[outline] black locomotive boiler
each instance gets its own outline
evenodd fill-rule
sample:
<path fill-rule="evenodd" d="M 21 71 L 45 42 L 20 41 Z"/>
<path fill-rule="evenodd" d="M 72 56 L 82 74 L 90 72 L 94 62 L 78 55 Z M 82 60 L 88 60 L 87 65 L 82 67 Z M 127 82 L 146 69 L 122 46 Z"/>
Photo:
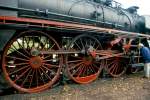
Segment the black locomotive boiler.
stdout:
<path fill-rule="evenodd" d="M 125 73 L 128 66 L 134 63 L 139 63 L 141 62 L 139 51 L 136 45 L 140 42 L 142 42 L 147 46 L 149 46 L 148 39 L 149 39 L 150 25 L 149 16 L 142 16 L 138 15 L 137 11 L 138 7 L 134 6 L 127 9 L 121 8 L 121 4 L 117 2 L 110 0 L 38 0 L 0 0 L 0 40 L 1 62 L 1 72 L 4 77 L 5 82 L 9 83 L 9 85 L 15 88 L 20 91 L 32 93 L 42 91 L 52 86 L 59 81 L 59 77 L 64 75 L 78 83 L 85 84 L 94 81 L 100 75 L 101 71 L 105 68 L 108 72 L 108 73 L 114 77 L 117 77 Z M 134 59 L 134 61 L 131 61 L 131 54 Z"/>

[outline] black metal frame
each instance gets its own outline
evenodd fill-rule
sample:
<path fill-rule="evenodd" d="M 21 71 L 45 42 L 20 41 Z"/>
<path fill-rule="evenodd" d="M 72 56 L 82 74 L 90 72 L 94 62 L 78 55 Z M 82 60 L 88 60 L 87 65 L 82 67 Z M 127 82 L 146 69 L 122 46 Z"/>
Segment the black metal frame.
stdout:
<path fill-rule="evenodd" d="M 0 6 L 0 9 L 4 10 L 17 11 L 26 12 L 30 13 L 28 12 L 35 14 L 34 16 L 24 15 L 25 14 L 18 15 L 21 17 L 35 18 L 37 19 L 52 20 L 64 22 L 77 23 L 77 22 L 72 21 L 72 19 L 76 21 L 78 21 L 78 24 L 80 21 L 80 24 L 87 24 L 91 23 L 93 25 L 99 25 L 97 26 L 102 25 L 106 26 L 104 27 L 108 26 L 113 27 L 111 26 L 116 26 L 114 23 L 112 23 L 104 21 L 99 21 L 85 18 L 77 17 L 68 15 L 60 14 L 52 12 L 49 12 L 47 9 L 44 11 L 37 9 L 36 10 L 30 9 L 21 8 L 13 7 L 4 6 Z M 115 28 L 123 28 L 125 27 L 121 25 L 117 25 L 117 27 Z M 49 18 L 47 17 L 51 15 L 52 16 L 56 16 L 53 18 Z M 57 18 L 58 16 L 59 17 L 63 19 L 64 17 L 65 19 L 63 20 L 61 20 Z M 53 19 L 56 17 L 57 19 Z M 68 20 L 65 20 L 66 18 Z M 37 16 L 40 15 L 42 16 Z"/>

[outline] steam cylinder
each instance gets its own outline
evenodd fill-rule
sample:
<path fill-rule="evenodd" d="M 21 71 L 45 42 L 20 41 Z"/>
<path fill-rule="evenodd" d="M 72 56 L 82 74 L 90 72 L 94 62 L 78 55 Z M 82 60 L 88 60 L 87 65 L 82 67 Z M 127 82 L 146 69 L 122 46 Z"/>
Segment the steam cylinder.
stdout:
<path fill-rule="evenodd" d="M 112 27 L 110 28 L 114 28 L 121 27 L 121 29 L 131 31 L 141 32 L 144 26 L 144 19 L 138 15 L 137 14 L 133 14 L 119 7 L 106 6 L 106 5 L 98 3 L 88 0 L 37 0 L 19 0 L 19 2 L 18 6 L 21 8 L 32 9 L 36 10 L 37 9 L 43 11 L 47 11 L 56 13 L 61 14 L 78 17 L 83 18 L 90 19 L 103 22 L 104 23 L 108 23 L 106 24 Z"/>

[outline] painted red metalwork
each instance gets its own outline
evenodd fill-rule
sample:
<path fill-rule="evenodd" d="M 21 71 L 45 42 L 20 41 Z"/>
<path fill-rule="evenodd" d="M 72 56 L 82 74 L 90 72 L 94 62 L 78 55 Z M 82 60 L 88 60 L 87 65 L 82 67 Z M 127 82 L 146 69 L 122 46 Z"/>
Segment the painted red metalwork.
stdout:
<path fill-rule="evenodd" d="M 88 75 L 90 76 L 81 77 L 77 77 L 75 78 L 76 82 L 84 84 L 89 83 L 95 80 L 96 80 L 96 79 L 99 74 L 100 73 L 95 73 L 97 74 Z"/>
<path fill-rule="evenodd" d="M 4 50 L 2 58 L 2 67 L 4 74 L 5 78 L 10 84 L 12 86 L 20 91 L 25 92 L 31 93 L 35 92 L 39 92 L 44 90 L 52 86 L 58 79 L 60 74 L 61 68 L 63 62 L 63 58 L 62 55 L 58 55 L 54 57 L 53 56 L 54 52 L 53 54 L 43 54 L 35 53 L 33 56 L 33 51 L 39 51 L 42 49 L 47 50 L 50 48 L 54 50 L 59 50 L 60 48 L 58 44 L 55 40 L 54 38 L 43 32 L 37 31 L 26 31 L 19 34 L 18 34 L 9 41 Z M 41 43 L 41 38 L 43 38 L 46 40 L 42 45 Z M 39 39 L 39 41 L 35 41 L 35 39 Z M 31 49 L 34 47 L 36 50 Z M 50 43 L 52 44 L 48 46 L 47 44 L 51 44 Z"/>
<path fill-rule="evenodd" d="M 127 68 L 128 63 L 125 58 L 119 56 L 117 57 L 112 57 L 107 59 L 106 68 L 106 69 L 111 76 L 115 77 L 119 77 L 125 73 Z"/>
<path fill-rule="evenodd" d="M 54 52 L 50 53 L 51 57 L 50 55 L 49 57 L 47 52 L 43 53 L 43 55 L 48 55 L 44 58 L 39 56 L 33 57 L 33 55 L 31 55 L 28 59 L 28 50 L 32 51 L 31 48 L 21 48 L 25 53 L 26 51 L 25 55 L 20 53 L 18 54 L 19 56 L 14 55 L 11 57 L 12 55 L 9 55 L 10 47 L 14 44 L 12 43 L 17 42 L 17 37 L 11 40 L 10 41 L 6 47 L 3 55 L 2 66 L 6 78 L 12 86 L 16 88 L 21 91 L 28 92 L 38 92 L 43 90 L 51 86 L 58 79 L 60 72 L 62 64 L 62 59 L 58 60 L 58 65 L 53 65 L 57 59 L 53 58 L 49 58 L 54 56 L 52 54 L 57 52 L 58 54 L 69 53 L 66 58 L 66 67 L 69 75 L 75 82 L 84 84 L 87 83 L 94 81 L 98 76 L 102 69 L 104 65 L 104 59 L 107 59 L 107 69 L 110 74 L 115 77 L 117 77 L 121 75 L 125 72 L 126 68 L 124 63 L 123 63 L 125 59 L 121 56 L 125 53 L 115 52 L 115 50 L 103 50 L 102 52 L 102 48 L 101 45 L 97 39 L 91 36 L 85 35 L 81 35 L 77 37 L 72 41 L 68 50 L 74 50 L 76 53 L 64 52 L 66 51 L 59 52 L 60 48 L 57 42 L 51 37 L 49 39 L 53 40 L 54 44 L 57 46 L 57 50 L 54 49 Z M 106 34 L 111 34 L 118 35 L 123 34 L 124 37 L 133 36 L 150 37 L 149 35 L 148 35 L 137 33 L 123 31 L 112 29 L 98 27 L 86 25 L 77 24 L 73 23 L 62 22 L 46 20 L 36 19 L 26 18 L 22 18 L 6 16 L 0 16 L 0 24 L 21 24 L 29 26 L 48 27 L 54 27 L 64 29 L 72 29 L 88 31 L 89 30 L 93 30 L 97 32 L 102 32 Z M 24 64 L 24 57 L 25 59 L 27 55 L 28 61 L 27 65 L 25 68 L 26 70 L 21 73 L 19 72 L 12 77 L 10 74 L 12 74 L 8 67 L 8 63 L 12 62 L 11 61 L 12 57 L 16 61 L 20 59 L 22 63 L 15 62 L 15 66 L 17 66 L 17 68 L 19 64 L 23 66 Z M 88 45 L 92 46 L 95 50 L 91 50 L 89 55 L 87 52 L 82 53 L 78 53 L 79 52 L 77 51 L 87 51 L 82 48 L 89 48 Z M 119 37 L 114 40 L 110 42 L 111 46 L 120 42 L 122 38 L 120 37 Z M 57 71 L 52 78 L 47 74 L 49 74 L 53 75 L 53 73 L 51 72 L 47 72 L 47 70 L 55 66 L 55 69 L 50 69 L 54 71 L 57 69 Z M 38 73 L 39 76 L 35 75 L 32 70 L 38 70 L 36 69 L 40 70 Z M 127 51 L 130 47 L 130 42 L 129 44 L 124 46 L 124 47 Z M 41 85 L 37 84 L 39 79 L 42 79 L 39 81 L 46 81 Z M 25 82 L 30 82 L 31 86 L 30 85 L 26 88 Z M 36 84 L 37 86 L 34 85 L 32 77 L 36 80 L 37 80 Z M 98 54 L 99 58 L 99 62 L 96 61 L 95 58 Z M 47 79 L 47 80 L 41 78 L 44 74 Z M 19 79 L 23 76 L 25 81 Z M 32 76 L 31 78 L 26 81 L 26 80 L 29 76 Z M 29 73 L 26 78 L 25 73 L 26 73 L 29 72 Z M 19 50 L 16 50 L 15 53 L 19 52 Z M 22 59 L 18 57 L 23 56 Z M 46 34 L 44 33 L 40 33 L 44 35 Z M 12 67 L 10 63 L 9 68 L 10 67 Z M 62 56 L 58 57 L 62 58 Z M 48 58 L 50 59 L 46 59 L 46 57 Z M 34 74 L 30 75 L 30 73 Z M 21 70 L 23 69 L 18 68 Z M 94 39 L 95 43 L 93 41 Z M 14 77 L 15 79 L 12 78 Z M 23 83 L 18 83 L 21 82 Z M 31 72 L 30 71 L 31 68 Z"/>
<path fill-rule="evenodd" d="M 133 40 L 134 39 L 130 39 L 128 43 L 123 46 L 124 50 L 127 52 L 129 51 L 132 45 L 131 44 Z"/>
<path fill-rule="evenodd" d="M 126 35 L 126 37 L 132 36 L 134 37 L 138 37 L 136 36 L 141 37 L 139 36 L 144 37 L 150 38 L 150 36 L 145 34 L 136 33 L 132 32 L 122 31 L 113 29 L 105 28 L 98 27 L 86 25 L 77 24 L 64 22 L 53 21 L 47 20 L 36 19 L 28 18 L 21 18 L 9 16 L 0 16 L 0 23 L 3 24 L 10 24 L 25 22 L 23 23 L 29 26 L 33 24 L 37 24 L 37 26 L 44 27 L 50 27 L 50 26 L 62 28 L 74 29 L 83 30 L 94 30 L 98 32 L 104 32 L 108 34 L 120 35 L 121 32 L 122 35 Z M 17 21 L 15 22 L 8 22 L 10 21 Z"/>
<path fill-rule="evenodd" d="M 83 84 L 89 83 L 93 81 L 97 78 L 103 67 L 103 59 L 97 62 L 94 58 L 97 50 L 102 50 L 102 47 L 100 43 L 96 38 L 86 34 L 83 34 L 76 37 L 76 38 L 72 40 L 71 44 L 69 46 L 68 50 L 84 51 L 78 54 L 70 54 L 66 56 L 66 63 L 68 74 L 72 80 L 73 79 L 75 82 Z M 94 50 L 94 54 L 93 52 Z"/>
<path fill-rule="evenodd" d="M 119 37 L 114 40 L 110 42 L 111 46 L 112 46 L 120 42 L 122 38 L 120 37 Z"/>
<path fill-rule="evenodd" d="M 96 58 L 96 51 L 91 51 L 93 52 L 90 52 L 93 58 Z"/>
<path fill-rule="evenodd" d="M 43 63 L 43 59 L 39 56 L 34 56 L 36 57 L 31 57 L 29 62 L 30 66 L 34 69 L 36 69 L 40 68 L 40 65 L 41 67 Z"/>

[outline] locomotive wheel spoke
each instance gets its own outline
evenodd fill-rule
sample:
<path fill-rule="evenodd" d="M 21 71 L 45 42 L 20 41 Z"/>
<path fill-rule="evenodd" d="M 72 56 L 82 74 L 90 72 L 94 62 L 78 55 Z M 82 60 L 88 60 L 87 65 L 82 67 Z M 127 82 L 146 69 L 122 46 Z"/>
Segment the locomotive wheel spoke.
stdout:
<path fill-rule="evenodd" d="M 26 53 L 29 55 L 30 55 L 28 51 L 25 49 L 23 47 L 18 41 L 17 39 L 18 46 L 19 45 L 25 52 Z"/>
<path fill-rule="evenodd" d="M 100 69 L 94 64 L 92 64 L 93 67 L 97 69 Z"/>
<path fill-rule="evenodd" d="M 49 68 L 59 68 L 59 65 L 56 65 L 44 63 L 44 65 L 45 65 Z"/>
<path fill-rule="evenodd" d="M 87 41 L 85 41 L 85 47 L 89 46 L 88 45 Z"/>
<path fill-rule="evenodd" d="M 30 93 L 39 92 L 46 89 L 50 87 L 58 80 L 60 73 L 63 61 L 63 59 L 62 55 L 56 55 L 55 53 L 51 54 L 41 54 L 40 52 L 43 50 L 49 50 L 51 49 L 55 51 L 56 50 L 60 50 L 59 44 L 55 41 L 56 40 L 47 34 L 40 31 L 25 31 L 13 37 L 13 39 L 9 41 L 5 47 L 2 58 L 2 68 L 6 79 L 10 84 L 12 86 L 20 91 L 26 92 Z M 56 56 L 55 57 L 55 58 L 52 57 Z"/>
<path fill-rule="evenodd" d="M 84 47 L 82 40 L 80 38 L 80 40 L 82 47 L 83 49 Z"/>
<path fill-rule="evenodd" d="M 33 81 L 35 70 L 33 70 L 33 71 L 30 82 L 29 89 L 31 86 Z"/>
<path fill-rule="evenodd" d="M 88 68 L 89 67 L 87 67 L 84 65 L 83 64 L 84 69 L 82 73 L 84 77 L 86 74 L 85 73 L 87 72 Z"/>
<path fill-rule="evenodd" d="M 83 61 L 81 60 L 75 60 L 71 61 L 68 61 L 68 63 L 75 63 Z"/>
<path fill-rule="evenodd" d="M 80 66 L 71 74 L 74 75 L 83 67 Z"/>
<path fill-rule="evenodd" d="M 79 62 L 81 63 L 76 64 L 72 67 L 71 65 L 69 68 L 69 70 L 75 69 L 76 67 L 80 67 L 81 64 L 83 64 L 83 62 Z"/>
<path fill-rule="evenodd" d="M 18 72 L 23 70 L 24 69 L 29 67 L 29 64 L 28 66 L 24 66 L 12 72 L 9 72 L 9 75 L 11 75 Z"/>
<path fill-rule="evenodd" d="M 27 38 L 24 38 L 25 41 L 27 45 L 27 48 L 29 48 L 29 41 L 27 41 Z"/>
<path fill-rule="evenodd" d="M 80 76 L 82 73 L 84 69 L 84 68 L 83 64 L 82 67 L 81 67 L 77 76 L 77 77 L 81 77 Z"/>
<path fill-rule="evenodd" d="M 12 49 L 18 53 L 19 54 L 28 59 L 31 59 L 29 57 L 20 52 L 15 48 L 16 49 L 13 48 L 9 48 Z"/>
<path fill-rule="evenodd" d="M 50 48 L 50 51 L 55 45 L 54 43 Z"/>
<path fill-rule="evenodd" d="M 116 66 L 115 70 L 115 74 L 117 74 L 117 73 L 119 70 L 118 71 L 120 64 L 116 64 L 115 66 Z"/>
<path fill-rule="evenodd" d="M 32 71 L 32 69 L 30 69 L 29 73 L 27 75 L 21 85 L 23 88 L 23 86 L 27 80 L 27 79 L 31 73 Z"/>
<path fill-rule="evenodd" d="M 15 82 L 25 75 L 25 73 L 26 73 L 31 69 L 29 68 L 25 70 L 22 74 L 17 77 L 14 81 Z"/>
<path fill-rule="evenodd" d="M 74 80 L 75 82 L 83 84 L 91 82 L 95 80 L 98 76 L 101 71 L 101 70 L 103 66 L 102 64 L 103 60 L 102 60 L 98 62 L 90 55 L 90 53 L 89 55 L 87 50 L 91 47 L 95 50 L 102 50 L 102 47 L 99 41 L 94 37 L 87 35 L 83 34 L 85 35 L 80 35 L 74 38 L 70 44 L 68 48 L 68 50 L 83 51 L 85 51 L 85 53 L 83 52 L 84 53 L 74 54 L 69 54 L 66 58 L 66 62 L 68 74 L 69 74 L 70 78 Z"/>
<path fill-rule="evenodd" d="M 96 42 L 95 40 L 94 43 L 91 45 L 94 47 Z"/>
<path fill-rule="evenodd" d="M 9 58 L 16 59 L 28 62 L 30 60 L 24 59 L 19 57 L 7 56 Z"/>
<path fill-rule="evenodd" d="M 75 45 L 80 49 L 78 50 L 82 50 L 80 46 L 75 42 Z"/>
<path fill-rule="evenodd" d="M 97 50 L 98 50 L 99 46 L 99 45 L 94 49 Z"/>
<path fill-rule="evenodd" d="M 40 69 L 42 70 L 42 71 L 46 77 L 50 80 L 52 79 L 46 74 L 45 70 L 44 72 L 44 67 Z"/>
<path fill-rule="evenodd" d="M 93 70 L 94 73 L 96 73 L 96 69 L 91 65 L 90 66 Z M 98 70 L 98 69 L 97 68 L 97 70 Z"/>
<path fill-rule="evenodd" d="M 40 71 L 42 70 L 38 70 L 40 74 L 40 77 L 44 84 L 45 84 L 45 83 L 42 72 Z"/>
<path fill-rule="evenodd" d="M 30 47 L 35 47 L 35 39 L 33 35 L 32 37 L 32 46 Z"/>
<path fill-rule="evenodd" d="M 38 72 L 36 68 L 35 72 L 36 70 L 36 76 L 37 88 L 38 86 Z"/>
<path fill-rule="evenodd" d="M 53 71 L 43 65 L 43 69 L 44 68 L 49 71 L 51 72 Z"/>
<path fill-rule="evenodd" d="M 46 38 L 44 45 L 43 43 L 42 48 L 43 50 L 46 45 L 47 44 L 48 44 L 48 42 Z M 47 46 L 46 48 L 48 48 L 48 45 Z"/>
<path fill-rule="evenodd" d="M 88 67 L 92 73 L 94 72 L 93 68 L 90 66 L 88 66 Z"/>
<path fill-rule="evenodd" d="M 28 65 L 30 63 L 20 63 L 16 64 L 13 65 L 17 66 L 24 65 Z"/>
<path fill-rule="evenodd" d="M 116 63 L 112 65 L 112 73 L 117 74 L 115 73 L 116 69 Z"/>
<path fill-rule="evenodd" d="M 48 58 L 52 56 L 53 55 L 49 55 L 44 57 L 44 61 Z"/>
<path fill-rule="evenodd" d="M 46 62 L 52 62 L 53 60 L 54 59 L 50 59 L 48 60 L 44 60 L 44 64 Z"/>

